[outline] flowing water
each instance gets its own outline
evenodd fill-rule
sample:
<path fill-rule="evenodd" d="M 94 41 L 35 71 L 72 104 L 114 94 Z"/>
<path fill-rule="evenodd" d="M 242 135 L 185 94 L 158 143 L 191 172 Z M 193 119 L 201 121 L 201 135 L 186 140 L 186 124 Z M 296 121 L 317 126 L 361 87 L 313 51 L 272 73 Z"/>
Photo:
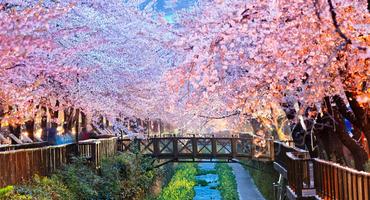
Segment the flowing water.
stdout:
<path fill-rule="evenodd" d="M 212 171 L 216 170 L 215 169 L 215 163 L 200 163 L 199 165 L 198 163 L 198 168 L 205 172 L 209 171 L 211 173 L 206 173 L 203 175 L 196 176 L 197 184 L 194 188 L 195 192 L 195 196 L 192 200 L 221 200 L 222 198 L 219 190 L 217 190 L 217 186 L 219 185 L 219 176 L 216 174 L 212 174 Z"/>

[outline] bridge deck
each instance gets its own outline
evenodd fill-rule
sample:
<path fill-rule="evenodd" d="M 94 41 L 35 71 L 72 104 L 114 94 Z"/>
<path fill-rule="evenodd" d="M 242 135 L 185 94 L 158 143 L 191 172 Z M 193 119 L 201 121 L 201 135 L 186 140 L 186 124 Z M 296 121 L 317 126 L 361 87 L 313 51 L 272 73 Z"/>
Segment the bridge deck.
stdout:
<path fill-rule="evenodd" d="M 148 155 L 160 159 L 170 159 L 174 160 L 193 159 L 238 159 L 243 158 L 263 160 L 274 160 L 274 144 L 272 140 L 254 137 L 253 136 L 244 138 L 238 137 L 223 137 L 219 138 L 213 137 L 157 137 L 145 139 L 137 139 L 133 140 L 127 139 L 122 139 L 118 141 L 118 149 L 119 151 L 139 152 L 145 155 Z"/>

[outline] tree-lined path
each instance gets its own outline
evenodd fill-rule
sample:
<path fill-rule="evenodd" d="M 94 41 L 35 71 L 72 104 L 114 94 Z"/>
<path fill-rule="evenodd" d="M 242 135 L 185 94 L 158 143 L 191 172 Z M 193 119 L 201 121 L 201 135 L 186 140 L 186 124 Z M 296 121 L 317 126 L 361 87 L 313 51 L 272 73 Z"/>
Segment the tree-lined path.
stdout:
<path fill-rule="evenodd" d="M 140 182 L 136 177 L 153 181 L 158 185 L 169 184 L 169 194 L 192 198 L 194 181 L 182 173 L 198 174 L 198 170 L 192 165 L 178 176 L 165 169 L 167 176 L 174 176 L 174 185 L 155 178 L 161 170 L 178 162 L 197 162 L 201 160 L 231 162 L 241 158 L 268 166 L 279 179 L 265 182 L 276 190 L 276 198 L 307 199 L 318 197 L 325 199 L 370 199 L 370 2 L 365 0 L 102 0 L 0 0 L 0 186 L 19 184 L 32 179 L 32 184 L 18 188 L 11 186 L 0 190 L 8 198 L 42 199 L 48 195 L 73 199 L 77 196 L 88 199 L 108 198 L 110 194 L 116 199 L 138 199 L 133 190 L 143 199 L 151 187 Z M 51 180 L 59 190 L 51 191 L 44 186 Z M 182 191 L 172 191 L 181 187 L 189 189 Z M 52 177 L 39 178 L 35 174 Z M 69 184 L 72 179 L 80 184 Z M 120 178 L 115 181 L 110 180 L 115 176 Z M 75 174 L 83 174 L 79 180 Z M 65 171 L 69 176 L 59 174 Z M 46 194 L 37 191 L 51 192 Z"/>

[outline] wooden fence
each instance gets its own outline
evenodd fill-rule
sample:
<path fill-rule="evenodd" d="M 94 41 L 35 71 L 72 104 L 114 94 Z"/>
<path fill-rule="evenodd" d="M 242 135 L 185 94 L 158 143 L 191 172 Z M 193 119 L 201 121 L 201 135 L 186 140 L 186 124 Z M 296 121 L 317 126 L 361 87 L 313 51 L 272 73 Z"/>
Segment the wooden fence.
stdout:
<path fill-rule="evenodd" d="M 66 145 L 48 146 L 36 148 L 22 149 L 6 151 L 0 152 L 0 188 L 7 185 L 18 184 L 25 181 L 31 180 L 34 175 L 37 174 L 43 176 L 49 175 L 71 161 L 71 157 L 76 151 L 76 144 L 64 144 Z M 89 159 L 94 167 L 100 167 L 100 162 L 103 158 L 114 155 L 116 152 L 116 138 L 106 138 L 108 139 L 89 140 L 80 142 L 78 146 L 80 155 Z"/>
<path fill-rule="evenodd" d="M 316 192 L 318 196 L 324 199 L 337 199 L 370 200 L 370 173 L 362 172 L 358 171 L 345 167 L 341 166 L 338 164 L 325 161 L 318 159 L 313 159 L 315 173 L 314 178 Z"/>
<path fill-rule="evenodd" d="M 289 199 L 325 199 L 364 200 L 370 199 L 370 173 L 362 172 L 330 162 L 319 159 L 310 159 L 307 152 L 306 153 L 298 152 L 287 152 L 288 161 L 287 164 L 288 179 L 287 194 Z"/>
<path fill-rule="evenodd" d="M 4 145 L 0 146 L 0 152 L 4 151 L 8 151 L 20 149 L 24 149 L 35 148 L 43 147 L 48 145 L 48 142 L 36 142 L 32 143 L 18 144 L 7 145 Z"/>

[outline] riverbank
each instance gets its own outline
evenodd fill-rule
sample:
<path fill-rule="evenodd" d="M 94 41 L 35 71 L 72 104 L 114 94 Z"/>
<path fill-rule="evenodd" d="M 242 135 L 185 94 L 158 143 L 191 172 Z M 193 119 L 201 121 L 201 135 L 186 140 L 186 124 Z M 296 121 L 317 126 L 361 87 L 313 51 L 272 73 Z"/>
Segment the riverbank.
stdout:
<path fill-rule="evenodd" d="M 272 200 L 274 199 L 273 190 L 274 192 L 273 184 L 277 181 L 279 177 L 278 173 L 274 170 L 272 163 L 256 163 L 259 161 L 241 161 L 245 164 L 243 164 L 244 169 L 248 171 L 253 180 L 254 184 L 255 184 L 260 192 L 266 200 Z"/>

